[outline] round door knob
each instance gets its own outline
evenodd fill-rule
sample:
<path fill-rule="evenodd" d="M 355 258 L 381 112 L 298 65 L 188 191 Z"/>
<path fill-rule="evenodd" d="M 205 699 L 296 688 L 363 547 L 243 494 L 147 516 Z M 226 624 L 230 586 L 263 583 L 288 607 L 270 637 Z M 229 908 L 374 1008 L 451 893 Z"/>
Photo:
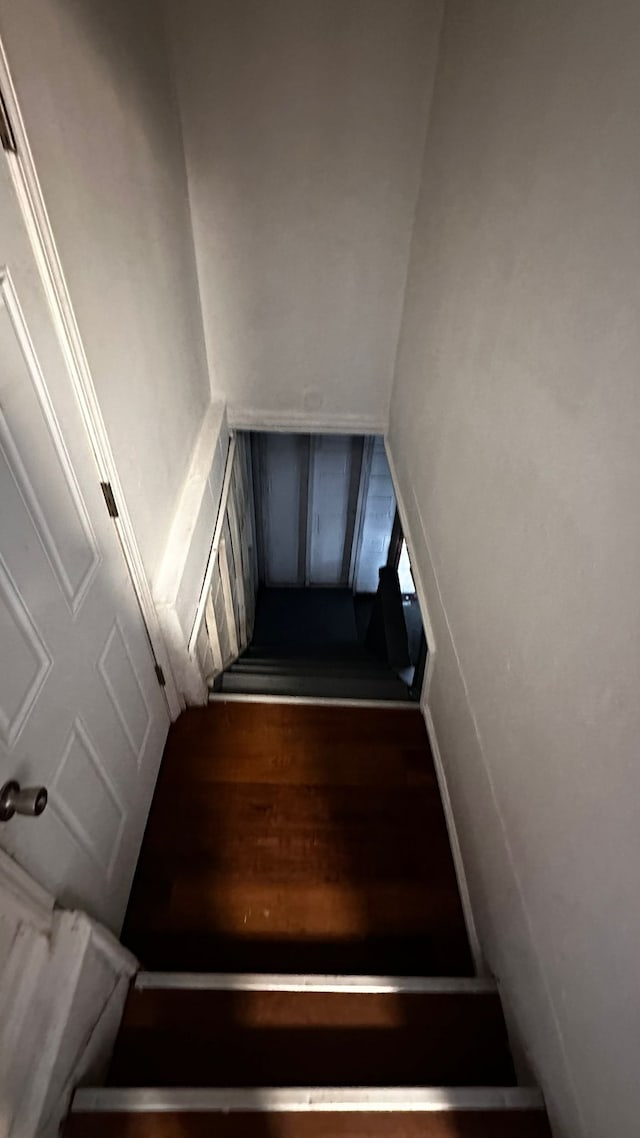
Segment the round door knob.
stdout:
<path fill-rule="evenodd" d="M 48 797 L 46 787 L 28 787 L 21 789 L 19 783 L 13 780 L 6 783 L 0 790 L 0 821 L 7 821 L 16 814 L 32 816 L 39 816 L 44 810 L 47 804 Z"/>

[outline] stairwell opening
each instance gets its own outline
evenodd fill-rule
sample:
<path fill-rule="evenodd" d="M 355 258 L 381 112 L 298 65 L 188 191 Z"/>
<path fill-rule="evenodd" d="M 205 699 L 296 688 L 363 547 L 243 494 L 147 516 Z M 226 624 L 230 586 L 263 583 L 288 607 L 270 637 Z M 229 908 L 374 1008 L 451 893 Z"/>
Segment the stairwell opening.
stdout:
<path fill-rule="evenodd" d="M 212 685 L 215 693 L 264 695 L 405 702 L 419 699 L 428 655 L 428 647 L 382 436 L 252 432 L 239 435 L 250 463 L 250 501 L 245 502 L 255 540 L 255 611 L 245 646 L 220 671 Z"/>

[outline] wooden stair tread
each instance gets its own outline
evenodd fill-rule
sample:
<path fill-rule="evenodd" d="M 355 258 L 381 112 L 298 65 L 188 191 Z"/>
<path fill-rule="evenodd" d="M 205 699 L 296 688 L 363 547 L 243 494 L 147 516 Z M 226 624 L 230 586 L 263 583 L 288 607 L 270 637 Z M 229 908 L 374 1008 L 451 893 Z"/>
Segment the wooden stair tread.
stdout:
<path fill-rule="evenodd" d="M 435 771 L 420 710 L 220 702 L 184 713 L 171 728 L 122 937 L 148 968 L 202 972 L 355 973 L 384 976 L 470 976 L 472 962 Z M 177 988 L 168 979 L 131 992 L 110 1069 L 111 1089 L 81 1092 L 66 1127 L 66 1138 L 345 1138 L 551 1138 L 540 1097 L 517 1088 L 497 992 L 354 992 L 236 989 L 227 984 Z"/>
<path fill-rule="evenodd" d="M 352 1085 L 507 1085 L 515 1081 L 498 994 L 270 992 L 152 989 L 130 992 L 108 1080 L 114 1086 L 152 1085 L 157 1086 Z"/>
<path fill-rule="evenodd" d="M 296 970 L 377 971 L 382 969 L 468 973 L 471 961 L 447 832 L 421 712 L 315 706 L 222 704 L 187 711 L 171 729 L 122 936 L 148 967 L 169 968 L 284 970 L 297 945 L 305 959 L 292 965 Z M 315 947 L 333 946 L 333 960 L 325 966 Z M 226 950 L 241 945 L 242 965 Z M 264 942 L 270 960 L 261 962 L 257 953 Z M 422 940 L 420 959 L 409 948 Z M 275 957 L 275 945 L 283 946 L 283 959 Z"/>
<path fill-rule="evenodd" d="M 183 784 L 185 775 L 213 782 L 242 782 L 293 783 L 301 785 L 359 784 L 364 785 L 404 784 L 430 770 L 428 742 L 419 710 L 362 709 L 306 705 L 232 703 L 220 702 L 207 708 L 191 708 L 180 717 L 170 731 L 163 763 L 162 780 L 169 782 L 175 778 Z"/>
<path fill-rule="evenodd" d="M 503 1111 L 482 1111 L 358 1113 L 281 1113 L 272 1116 L 254 1111 L 212 1115 L 206 1112 L 182 1113 L 102 1113 L 72 1114 L 67 1123 L 66 1138 L 552 1138 L 544 1112 L 529 1110 L 501 1112 Z"/>

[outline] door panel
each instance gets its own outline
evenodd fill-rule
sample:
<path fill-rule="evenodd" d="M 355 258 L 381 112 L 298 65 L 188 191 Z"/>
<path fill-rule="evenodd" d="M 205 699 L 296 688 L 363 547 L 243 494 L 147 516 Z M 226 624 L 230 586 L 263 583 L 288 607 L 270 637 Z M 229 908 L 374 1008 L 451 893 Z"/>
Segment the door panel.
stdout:
<path fill-rule="evenodd" d="M 0 783 L 14 777 L 23 784 L 44 784 L 50 792 L 49 805 L 40 819 L 17 817 L 0 826 L 0 844 L 65 905 L 82 907 L 117 930 L 123 915 L 168 725 L 168 711 L 154 672 L 154 662 L 118 542 L 101 495 L 98 475 L 5 162 L 0 180 Z"/>
<path fill-rule="evenodd" d="M 62 592 L 72 613 L 79 608 L 100 562 L 100 557 L 92 527 L 75 479 L 64 443 L 32 345 L 30 335 L 8 270 L 0 278 L 0 359 L 2 363 L 0 390 L 2 401 L 0 412 L 0 442 L 3 452 Z M 38 455 L 36 463 L 27 457 Z"/>

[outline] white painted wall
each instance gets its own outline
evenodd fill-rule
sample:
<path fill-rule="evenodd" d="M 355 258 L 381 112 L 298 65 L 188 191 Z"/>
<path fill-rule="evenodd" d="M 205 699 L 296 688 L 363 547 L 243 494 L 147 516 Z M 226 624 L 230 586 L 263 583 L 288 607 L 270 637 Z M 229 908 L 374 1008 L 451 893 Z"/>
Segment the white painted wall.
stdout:
<path fill-rule="evenodd" d="M 0 28 L 75 311 L 148 576 L 154 579 L 189 464 L 191 453 L 209 398 L 209 386 L 196 275 L 182 142 L 162 23 L 153 4 L 137 0 L 0 0 Z"/>
<path fill-rule="evenodd" d="M 414 564 L 427 596 L 437 652 L 429 702 L 441 749 L 483 943 L 549 1098 L 559 1134 L 630 1138 L 638 1133 L 640 1032 L 638 867 L 640 863 L 640 529 L 637 516 L 640 481 L 640 133 L 640 8 L 634 0 L 448 0 L 413 249 L 391 413 L 390 446 L 413 540 Z"/>
<path fill-rule="evenodd" d="M 182 116 L 205 329 L 215 391 L 228 399 L 230 420 L 235 425 L 377 430 L 385 427 L 441 11 L 441 0 L 200 0 L 166 5 Z"/>

